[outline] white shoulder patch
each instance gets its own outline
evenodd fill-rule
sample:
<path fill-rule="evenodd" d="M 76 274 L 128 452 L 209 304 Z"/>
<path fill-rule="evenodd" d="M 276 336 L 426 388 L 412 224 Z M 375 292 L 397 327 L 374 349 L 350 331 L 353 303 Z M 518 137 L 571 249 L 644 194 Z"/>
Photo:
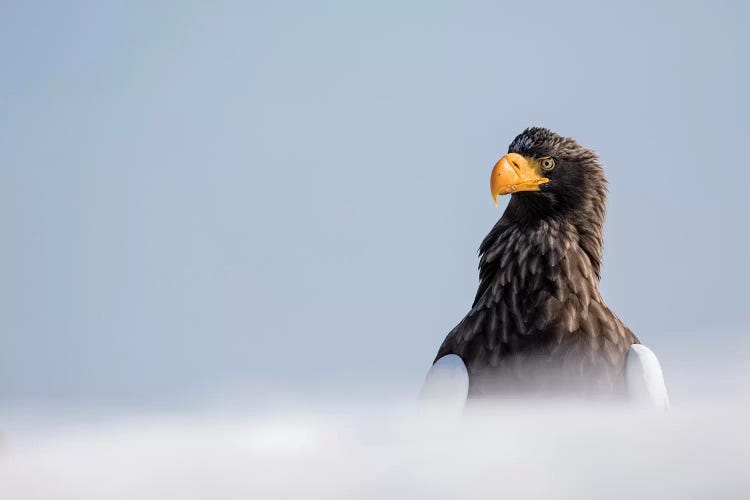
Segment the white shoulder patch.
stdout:
<path fill-rule="evenodd" d="M 430 410 L 438 411 L 443 414 L 461 414 L 466 403 L 469 386 L 469 376 L 466 366 L 461 358 L 453 353 L 439 358 L 427 373 L 423 387 L 420 394 L 420 408 Z"/>
<path fill-rule="evenodd" d="M 632 400 L 638 404 L 655 408 L 662 411 L 669 410 L 669 401 L 661 367 L 655 354 L 648 348 L 640 344 L 633 344 L 626 355 L 626 377 L 629 394 Z"/>

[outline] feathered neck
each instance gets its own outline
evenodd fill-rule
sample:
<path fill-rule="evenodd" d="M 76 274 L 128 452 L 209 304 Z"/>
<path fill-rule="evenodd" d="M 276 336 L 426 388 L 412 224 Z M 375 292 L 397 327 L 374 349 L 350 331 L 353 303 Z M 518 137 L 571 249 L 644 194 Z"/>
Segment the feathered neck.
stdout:
<path fill-rule="evenodd" d="M 480 245 L 480 270 L 482 265 L 481 257 L 487 253 L 510 233 L 527 234 L 539 233 L 536 238 L 531 238 L 532 242 L 553 233 L 554 228 L 563 229 L 570 240 L 567 244 L 575 244 L 583 250 L 590 260 L 591 267 L 598 280 L 600 276 L 601 262 L 603 250 L 603 237 L 602 233 L 606 212 L 606 200 L 607 194 L 606 181 L 600 180 L 580 189 L 577 199 L 572 199 L 572 195 L 565 197 L 548 198 L 531 193 L 520 193 L 512 195 L 509 203 L 501 218 Z M 552 236 L 560 237 L 560 233 Z"/>
<path fill-rule="evenodd" d="M 532 195 L 513 195 L 503 215 L 480 245 L 479 254 L 480 285 L 475 300 L 475 306 L 489 287 L 511 285 L 523 288 L 537 289 L 539 284 L 527 283 L 527 277 L 540 277 L 559 283 L 559 279 L 568 274 L 566 255 L 570 250 L 581 250 L 576 252 L 577 266 L 598 291 L 603 243 L 602 232 L 605 210 L 606 191 L 602 190 L 585 205 L 586 210 L 567 211 L 557 207 L 552 207 Z M 514 279 L 513 275 L 518 275 L 519 279 Z"/>

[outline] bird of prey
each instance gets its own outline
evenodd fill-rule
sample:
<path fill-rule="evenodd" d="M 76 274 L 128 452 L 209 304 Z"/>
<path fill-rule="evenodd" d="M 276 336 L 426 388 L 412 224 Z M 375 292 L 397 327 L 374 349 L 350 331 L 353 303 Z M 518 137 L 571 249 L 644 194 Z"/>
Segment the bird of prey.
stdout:
<path fill-rule="evenodd" d="M 571 138 L 563 137 L 545 128 L 532 127 L 525 130 L 512 141 L 506 154 L 493 167 L 490 182 L 491 193 L 496 205 L 498 195 L 512 195 L 502 216 L 479 246 L 479 286 L 470 311 L 446 337 L 427 376 L 422 392 L 422 401 L 443 401 L 462 409 L 466 402 L 488 398 L 519 397 L 632 398 L 661 409 L 669 407 L 659 360 L 605 304 L 599 290 L 607 183 L 598 155 Z"/>

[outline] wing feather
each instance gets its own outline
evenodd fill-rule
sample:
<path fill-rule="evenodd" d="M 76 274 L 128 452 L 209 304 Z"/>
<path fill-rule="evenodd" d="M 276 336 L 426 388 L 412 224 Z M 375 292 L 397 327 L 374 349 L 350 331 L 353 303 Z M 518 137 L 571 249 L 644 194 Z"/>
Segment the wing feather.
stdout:
<path fill-rule="evenodd" d="M 421 409 L 438 410 L 443 414 L 460 414 L 463 410 L 467 399 L 469 387 L 469 377 L 467 368 L 460 356 L 453 354 L 449 354 L 438 359 L 427 373 L 420 397 L 420 405 Z"/>
<path fill-rule="evenodd" d="M 661 367 L 656 355 L 648 348 L 640 344 L 632 344 L 626 356 L 626 377 L 629 395 L 634 402 L 664 411 L 669 410 L 669 401 Z"/>

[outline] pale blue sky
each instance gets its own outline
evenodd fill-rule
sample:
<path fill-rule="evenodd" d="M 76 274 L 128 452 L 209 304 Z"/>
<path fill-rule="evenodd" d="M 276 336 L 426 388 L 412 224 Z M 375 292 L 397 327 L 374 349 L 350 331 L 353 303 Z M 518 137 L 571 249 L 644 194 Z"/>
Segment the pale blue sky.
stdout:
<path fill-rule="evenodd" d="M 350 2 L 253 4 L 245 2 L 4 2 L 0 7 L 0 224 L 0 397 L 4 403 L 143 402 L 190 400 L 244 384 L 319 387 L 378 385 L 417 388 L 443 337 L 467 311 L 476 288 L 477 245 L 503 211 L 493 206 L 488 189 L 489 170 L 514 136 L 528 125 L 544 125 L 600 151 L 611 183 L 602 290 L 610 306 L 661 357 L 666 369 L 684 362 L 685 345 L 749 346 L 737 341 L 747 329 L 748 265 L 746 144 L 750 135 L 748 7 L 744 3 L 681 2 L 639 6 L 568 2 L 446 3 L 354 5 Z"/>

